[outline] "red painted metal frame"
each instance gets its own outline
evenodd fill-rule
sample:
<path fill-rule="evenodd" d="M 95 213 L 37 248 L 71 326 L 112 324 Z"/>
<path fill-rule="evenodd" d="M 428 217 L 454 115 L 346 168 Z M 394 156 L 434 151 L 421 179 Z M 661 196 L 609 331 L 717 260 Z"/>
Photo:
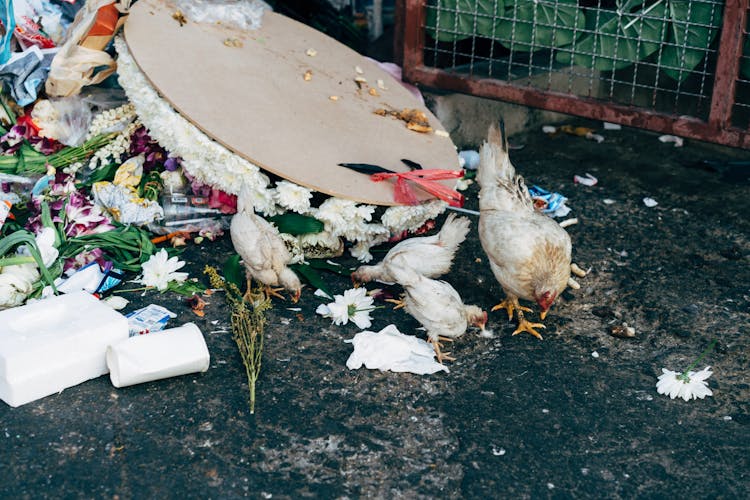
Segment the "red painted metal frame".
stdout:
<path fill-rule="evenodd" d="M 724 10 L 723 23 L 708 122 L 692 117 L 661 113 L 644 108 L 622 105 L 586 97 L 580 97 L 564 93 L 517 86 L 501 80 L 464 75 L 424 66 L 424 32 L 425 0 L 396 0 L 396 31 L 402 38 L 403 44 L 396 47 L 396 58 L 402 60 L 404 78 L 410 82 L 434 88 L 512 102 L 543 109 L 641 128 L 698 140 L 713 142 L 735 147 L 750 149 L 750 130 L 733 127 L 731 123 L 733 105 L 735 101 L 735 88 L 742 51 L 743 33 L 750 0 L 726 0 Z"/>

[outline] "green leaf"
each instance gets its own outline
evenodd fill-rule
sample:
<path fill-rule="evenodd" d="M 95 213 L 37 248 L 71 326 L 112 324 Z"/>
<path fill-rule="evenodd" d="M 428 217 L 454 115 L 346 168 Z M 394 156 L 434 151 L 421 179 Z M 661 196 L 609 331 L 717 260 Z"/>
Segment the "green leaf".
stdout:
<path fill-rule="evenodd" d="M 0 155 L 0 173 L 16 174 L 19 161 L 18 157 L 14 155 Z"/>
<path fill-rule="evenodd" d="M 431 0 L 427 6 L 426 21 L 426 31 L 434 40 L 451 42 L 469 38 L 476 35 L 492 36 L 505 7 L 504 0 Z"/>
<path fill-rule="evenodd" d="M 199 281 L 187 280 L 183 282 L 171 281 L 168 284 L 168 290 L 185 296 L 190 297 L 196 294 L 203 294 L 206 290 L 206 286 Z"/>
<path fill-rule="evenodd" d="M 662 53 L 661 60 L 663 72 L 678 82 L 685 80 L 693 70 L 706 56 L 709 48 L 718 32 L 721 21 L 721 8 L 711 3 L 696 2 L 691 0 L 670 0 L 667 14 L 670 21 L 667 43 Z"/>
<path fill-rule="evenodd" d="M 28 173 L 45 174 L 47 167 L 47 156 L 44 155 L 36 150 L 25 141 L 20 147 L 17 154 L 18 158 L 17 173 L 22 174 Z"/>
<path fill-rule="evenodd" d="M 115 263 L 117 267 L 126 271 L 140 271 L 142 263 L 148 260 L 151 255 L 156 252 L 156 247 L 150 240 L 147 233 L 143 230 L 135 226 L 125 226 L 121 225 L 110 231 L 69 238 L 61 249 L 61 255 L 65 258 L 72 257 L 85 250 L 99 248 Z"/>
<path fill-rule="evenodd" d="M 644 0 L 618 0 L 617 4 L 618 8 L 617 12 L 599 11 L 587 11 L 587 26 L 591 32 L 574 43 L 572 47 L 574 63 L 587 68 L 594 68 L 601 71 L 611 71 L 629 66 L 647 57 L 658 50 L 666 29 L 664 20 L 666 9 L 665 0 L 642 9 L 636 10 L 643 5 Z M 558 62 L 566 64 L 571 63 L 571 52 L 561 51 L 555 56 Z"/>
<path fill-rule="evenodd" d="M 499 39 L 503 45 L 517 51 L 530 51 L 553 47 L 557 47 L 571 44 L 575 38 L 580 36 L 587 20 L 582 10 L 578 8 L 577 0 L 538 1 L 530 0 L 517 0 L 513 9 L 507 11 L 507 16 L 514 19 L 504 19 L 498 25 L 494 37 Z M 492 33 L 482 33 L 492 37 Z"/>
<path fill-rule="evenodd" d="M 74 147 L 67 147 L 47 157 L 46 157 L 49 164 L 57 168 L 61 168 L 77 162 L 83 161 L 93 155 L 97 151 L 113 140 L 118 135 L 117 131 L 112 133 L 99 135 L 88 140 L 80 146 Z"/>
<path fill-rule="evenodd" d="M 116 172 L 120 165 L 116 163 L 110 163 L 109 165 L 103 166 L 93 171 L 93 173 L 81 183 L 77 184 L 77 187 L 91 187 L 94 183 L 102 181 L 109 181 L 113 180 Z"/>
<path fill-rule="evenodd" d="M 36 262 L 34 258 L 29 256 L 21 255 L 14 255 L 16 256 L 4 257 L 0 257 L 0 270 L 4 267 L 23 264 L 32 263 Z"/>
<path fill-rule="evenodd" d="M 223 269 L 223 276 L 226 281 L 235 285 L 240 290 L 244 289 L 246 282 L 245 273 L 243 267 L 240 263 L 240 257 L 237 253 L 229 257 L 224 264 Z"/>
<path fill-rule="evenodd" d="M 315 269 L 328 271 L 337 274 L 348 277 L 350 276 L 353 269 L 350 269 L 344 266 L 331 264 L 324 259 L 308 259 L 307 262 L 310 266 Z"/>
<path fill-rule="evenodd" d="M 314 287 L 321 290 L 333 298 L 333 294 L 329 290 L 321 275 L 318 271 L 307 264 L 295 264 L 288 266 L 305 281 Z"/>
<path fill-rule="evenodd" d="M 27 230 L 19 230 L 5 237 L 0 240 L 0 256 L 5 255 L 11 249 L 17 245 L 25 244 L 33 258 L 36 262 L 42 277 L 45 283 L 52 286 L 53 290 L 56 291 L 54 284 L 54 278 L 44 264 L 33 234 Z"/>
<path fill-rule="evenodd" d="M 270 217 L 266 220 L 275 224 L 279 231 L 287 234 L 296 235 L 321 232 L 324 228 L 324 224 L 320 221 L 311 216 L 307 216 L 291 212 L 279 215 Z"/>

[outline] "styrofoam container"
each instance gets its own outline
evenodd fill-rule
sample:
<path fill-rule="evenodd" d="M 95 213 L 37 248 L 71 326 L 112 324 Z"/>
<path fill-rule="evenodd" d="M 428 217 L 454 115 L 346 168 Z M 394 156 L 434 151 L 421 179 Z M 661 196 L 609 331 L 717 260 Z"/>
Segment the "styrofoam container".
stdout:
<path fill-rule="evenodd" d="M 16 407 L 55 393 L 107 373 L 106 356 L 107 346 L 128 338 L 128 322 L 124 316 L 86 292 L 81 291 L 58 296 L 0 312 L 0 398 L 11 406 Z"/>
<path fill-rule="evenodd" d="M 131 337 L 108 347 L 106 357 L 112 384 L 117 388 L 198 372 L 204 372 L 208 369 L 210 361 L 209 352 L 200 329 L 193 323 L 187 323 L 179 327 Z"/>

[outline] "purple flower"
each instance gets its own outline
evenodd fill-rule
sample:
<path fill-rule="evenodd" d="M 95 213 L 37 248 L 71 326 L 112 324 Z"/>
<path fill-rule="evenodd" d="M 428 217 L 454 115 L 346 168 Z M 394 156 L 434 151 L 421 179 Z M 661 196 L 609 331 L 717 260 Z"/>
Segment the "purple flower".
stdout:
<path fill-rule="evenodd" d="M 76 189 L 74 176 L 57 171 L 53 182 L 45 194 L 33 198 L 29 205 L 32 216 L 28 220 L 26 225 L 27 229 L 36 232 L 40 230 L 42 225 L 41 218 L 41 208 L 42 202 L 46 202 L 50 209 L 52 220 L 55 224 L 65 223 L 63 230 L 66 235 L 72 237 L 103 232 L 114 228 L 108 216 L 101 211 L 100 207 L 94 205 L 84 193 Z"/>
<path fill-rule="evenodd" d="M 66 259 L 63 266 L 63 269 L 66 275 L 70 275 L 75 271 L 85 266 L 94 261 L 97 261 L 101 267 L 110 264 L 109 262 L 104 260 L 103 251 L 99 248 L 95 248 L 90 250 L 84 251 L 73 257 Z"/>
<path fill-rule="evenodd" d="M 143 172 L 146 174 L 154 170 L 159 170 L 164 167 L 169 157 L 167 151 L 162 147 L 153 139 L 149 135 L 145 127 L 139 127 L 131 136 L 131 142 L 129 151 L 131 156 L 143 154 L 145 159 L 143 166 Z"/>
<path fill-rule="evenodd" d="M 182 160 L 180 157 L 175 157 L 171 156 L 167 158 L 168 159 L 164 162 L 164 166 L 167 171 L 174 171 L 178 169 L 180 167 Z"/>
<path fill-rule="evenodd" d="M 198 196 L 207 198 L 210 197 L 212 189 L 211 186 L 202 183 L 196 179 L 187 172 L 183 170 L 183 174 L 190 184 L 192 193 Z"/>
<path fill-rule="evenodd" d="M 56 140 L 45 137 L 41 137 L 33 136 L 27 139 L 34 149 L 43 154 L 48 156 L 57 152 L 61 150 L 65 146 Z"/>
<path fill-rule="evenodd" d="M 69 204 L 65 206 L 65 212 L 68 224 L 66 225 L 65 232 L 66 235 L 72 237 L 80 236 L 108 231 L 114 229 L 108 217 L 104 214 L 98 206 L 94 205 L 83 206 L 77 207 Z"/>
<path fill-rule="evenodd" d="M 21 124 L 14 124 L 7 133 L 0 138 L 0 147 L 3 151 L 3 154 L 10 155 L 15 154 L 28 136 L 29 132 L 29 127 Z"/>

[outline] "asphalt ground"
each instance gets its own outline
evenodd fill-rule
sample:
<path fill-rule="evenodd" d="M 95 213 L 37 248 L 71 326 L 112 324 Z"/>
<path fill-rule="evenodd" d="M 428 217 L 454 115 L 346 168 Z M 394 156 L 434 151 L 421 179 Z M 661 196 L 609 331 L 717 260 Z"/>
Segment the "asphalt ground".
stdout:
<path fill-rule="evenodd" d="M 129 293 L 129 311 L 156 302 L 179 314 L 170 325 L 194 321 L 203 331 L 211 356 L 209 371 L 115 390 L 107 375 L 15 409 L 0 403 L 0 498 L 356 498 L 680 498 L 747 498 L 750 485 L 750 393 L 747 379 L 750 315 L 750 256 L 747 167 L 708 169 L 695 163 L 701 160 L 748 160 L 749 153 L 691 142 L 679 149 L 659 142 L 655 134 L 626 129 L 608 132 L 602 144 L 571 136 L 548 137 L 536 130 L 514 138 L 513 162 L 530 183 L 564 194 L 579 224 L 568 227 L 574 246 L 574 261 L 590 273 L 579 280 L 581 289 L 567 291 L 548 317 L 542 342 L 526 334 L 510 336 L 515 327 L 501 311 L 490 313 L 491 340 L 470 331 L 455 343 L 449 372 L 426 376 L 346 368 L 355 325 L 336 326 L 313 311 L 323 301 L 306 288 L 298 305 L 277 301 L 269 312 L 255 414 L 250 415 L 243 367 L 229 329 L 229 311 L 220 292 L 206 298 L 205 317 L 197 317 L 182 297 L 169 293 Z M 489 309 L 502 297 L 477 238 L 475 221 L 446 278 L 467 301 Z M 662 368 L 683 371 L 715 338 L 719 342 L 698 367 L 712 366 L 711 397 L 687 402 L 657 394 L 655 385 Z M 215 241 L 189 245 L 182 255 L 192 276 L 202 278 L 205 264 L 221 265 L 233 252 L 228 236 Z M 395 324 L 402 332 L 424 337 L 412 317 L 389 306 L 375 311 L 372 330 Z M 337 294 L 352 286 L 344 277 L 326 273 L 327 283 Z M 589 172 L 600 180 L 594 187 L 574 185 L 572 176 Z M 613 337 L 610 329 L 625 323 L 635 328 L 634 338 Z M 476 208 L 476 185 L 467 190 L 467 208 Z M 644 205 L 644 196 L 659 202 L 653 209 Z M 342 265 L 357 265 L 352 258 L 340 258 Z"/>

